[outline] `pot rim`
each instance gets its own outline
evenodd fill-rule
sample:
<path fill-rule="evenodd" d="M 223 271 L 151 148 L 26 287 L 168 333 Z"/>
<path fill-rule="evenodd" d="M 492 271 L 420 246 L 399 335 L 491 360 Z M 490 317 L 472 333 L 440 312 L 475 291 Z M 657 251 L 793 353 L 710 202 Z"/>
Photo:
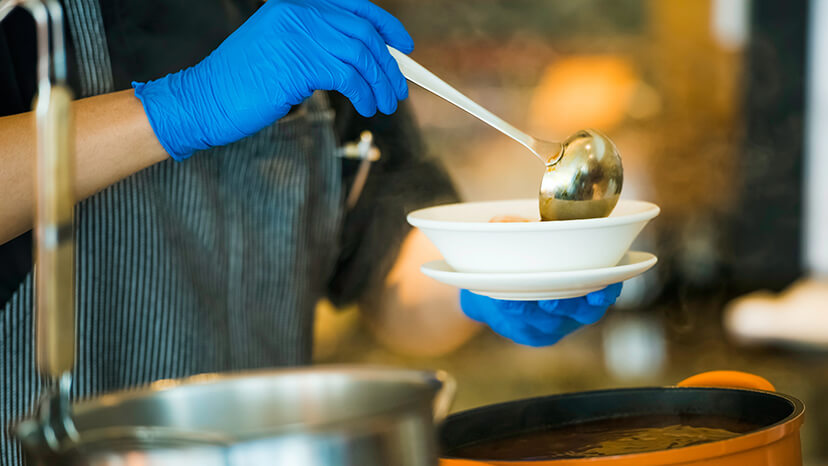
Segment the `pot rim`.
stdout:
<path fill-rule="evenodd" d="M 370 375 L 377 380 L 391 380 L 396 379 L 408 382 L 424 382 L 433 381 L 444 382 L 449 375 L 441 370 L 431 370 L 409 369 L 390 366 L 354 364 L 329 364 L 294 367 L 259 369 L 229 372 L 208 372 L 175 379 L 160 379 L 142 387 L 122 389 L 101 394 L 92 398 L 77 401 L 73 403 L 73 407 L 92 405 L 100 402 L 105 399 L 109 402 L 114 399 L 137 399 L 156 393 L 165 393 L 177 388 L 182 388 L 208 385 L 220 382 L 231 382 L 236 380 L 256 378 L 266 378 L 273 376 L 301 375 L 310 373 L 323 374 L 362 375 Z"/>
<path fill-rule="evenodd" d="M 672 449 L 609 456 L 553 459 L 505 460 L 481 459 L 472 459 L 441 455 L 440 459 L 462 461 L 469 464 L 514 465 L 539 464 L 552 464 L 559 466 L 580 465 L 586 463 L 597 464 L 622 460 L 641 466 L 651 466 L 677 464 L 733 454 L 774 443 L 798 431 L 804 421 L 805 406 L 803 402 L 795 397 L 781 393 L 755 389 L 711 387 L 649 386 L 612 389 L 593 390 L 532 397 L 477 407 L 456 413 L 451 416 L 469 416 L 496 406 L 504 406 L 514 403 L 523 403 L 541 399 L 560 398 L 577 395 L 595 395 L 646 390 L 693 390 L 733 392 L 757 392 L 766 395 L 781 398 L 792 405 L 792 413 L 781 420 L 753 431 L 732 438 Z"/>
<path fill-rule="evenodd" d="M 117 390 L 72 403 L 70 417 L 73 421 L 100 410 L 117 409 L 118 405 L 135 401 L 146 400 L 176 391 L 219 384 L 231 384 L 238 381 L 310 375 L 350 376 L 365 380 L 407 383 L 433 389 L 436 396 L 447 384 L 453 383 L 453 379 L 448 373 L 441 370 L 420 370 L 378 365 L 352 364 L 331 364 L 327 365 L 261 369 L 225 373 L 217 372 L 204 373 L 176 379 L 162 379 L 138 388 Z M 293 422 L 251 431 L 242 436 L 227 435 L 207 430 L 185 429 L 153 425 L 138 425 L 130 426 L 118 425 L 102 427 L 79 428 L 79 440 L 61 446 L 61 451 L 111 440 L 123 440 L 129 438 L 144 438 L 170 439 L 192 445 L 224 445 L 269 436 L 283 435 L 299 430 L 317 432 L 356 422 L 368 424 L 377 416 L 422 402 L 414 397 L 406 397 L 370 411 L 358 419 L 347 417 L 325 421 Z M 19 439 L 39 427 L 38 420 L 29 416 L 13 427 Z"/>

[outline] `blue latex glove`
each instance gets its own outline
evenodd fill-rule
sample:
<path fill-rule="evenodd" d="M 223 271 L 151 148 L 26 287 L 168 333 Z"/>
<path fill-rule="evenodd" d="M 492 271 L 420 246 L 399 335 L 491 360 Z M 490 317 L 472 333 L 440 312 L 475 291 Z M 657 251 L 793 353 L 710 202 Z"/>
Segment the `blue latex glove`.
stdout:
<path fill-rule="evenodd" d="M 602 290 L 591 293 L 583 297 L 559 300 L 535 301 L 509 301 L 497 300 L 462 290 L 460 298 L 462 311 L 472 319 L 486 324 L 500 335 L 520 344 L 537 347 L 553 345 L 566 335 L 585 325 L 594 323 L 601 319 L 608 307 L 614 304 L 622 289 L 622 283 L 616 283 Z"/>
<path fill-rule="evenodd" d="M 195 66 L 147 83 L 133 83 L 135 94 L 142 102 L 151 125 L 162 146 L 173 158 L 180 160 L 199 150 L 230 143 L 255 133 L 287 114 L 291 107 L 302 102 L 316 90 L 336 90 L 349 99 L 360 114 L 371 117 L 378 110 L 389 115 L 396 110 L 398 101 L 408 96 L 407 84 L 395 61 L 386 48 L 386 43 L 408 54 L 414 47 L 412 39 L 396 18 L 367 0 L 269 0 L 205 59 Z"/>

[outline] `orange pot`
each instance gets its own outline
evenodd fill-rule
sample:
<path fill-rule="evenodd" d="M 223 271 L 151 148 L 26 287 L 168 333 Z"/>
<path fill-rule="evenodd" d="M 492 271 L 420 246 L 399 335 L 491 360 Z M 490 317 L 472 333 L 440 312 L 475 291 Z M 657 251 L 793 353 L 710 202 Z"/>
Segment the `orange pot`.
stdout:
<path fill-rule="evenodd" d="M 769 382 L 755 375 L 732 371 L 715 371 L 694 376 L 673 387 L 639 388 L 583 392 L 528 399 L 487 406 L 448 416 L 441 429 L 440 440 L 444 451 L 450 451 L 461 446 L 537 430 L 574 425 L 582 422 L 630 416 L 697 415 L 720 416 L 761 426 L 756 430 L 728 439 L 675 449 L 615 456 L 548 460 L 472 460 L 445 456 L 440 466 L 653 466 L 657 465 L 710 466 L 802 466 L 801 449 L 799 432 L 804 416 L 804 404 L 796 398 L 776 392 Z"/>

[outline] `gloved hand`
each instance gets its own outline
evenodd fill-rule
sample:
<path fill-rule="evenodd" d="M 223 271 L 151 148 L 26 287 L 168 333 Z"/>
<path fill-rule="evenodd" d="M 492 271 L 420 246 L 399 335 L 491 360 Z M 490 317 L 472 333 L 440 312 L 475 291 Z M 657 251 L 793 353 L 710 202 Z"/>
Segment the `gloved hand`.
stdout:
<path fill-rule="evenodd" d="M 584 325 L 591 324 L 599 321 L 609 306 L 614 304 L 622 289 L 622 283 L 616 283 L 602 290 L 591 293 L 583 297 L 559 300 L 535 301 L 509 301 L 497 300 L 462 290 L 460 298 L 462 311 L 472 319 L 486 324 L 499 334 L 519 344 L 537 347 L 553 345 L 565 336 Z"/>
<path fill-rule="evenodd" d="M 396 110 L 397 102 L 408 96 L 407 84 L 385 43 L 409 54 L 414 48 L 412 39 L 398 20 L 368 0 L 269 0 L 205 59 L 195 66 L 147 83 L 133 83 L 135 94 L 142 102 L 151 125 L 162 146 L 174 159 L 181 160 L 198 150 L 230 143 L 255 133 L 287 114 L 291 107 L 302 102 L 316 90 L 335 90 L 348 97 L 360 115 L 371 116 L 378 110 L 389 115 Z"/>

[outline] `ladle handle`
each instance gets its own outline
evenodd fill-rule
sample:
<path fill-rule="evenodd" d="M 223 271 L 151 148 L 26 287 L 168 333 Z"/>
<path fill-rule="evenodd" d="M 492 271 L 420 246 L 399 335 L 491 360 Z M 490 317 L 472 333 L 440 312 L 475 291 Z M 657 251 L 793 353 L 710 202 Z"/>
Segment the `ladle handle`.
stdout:
<path fill-rule="evenodd" d="M 443 371 L 438 371 L 436 377 L 441 381 L 442 385 L 435 396 L 433 406 L 433 419 L 436 425 L 443 422 L 448 415 L 455 398 L 457 387 L 456 379 L 449 374 Z"/>
<path fill-rule="evenodd" d="M 73 217 L 75 200 L 74 177 L 73 136 L 71 130 L 71 92 L 65 85 L 41 86 L 35 109 L 38 127 L 36 174 L 35 264 L 36 354 L 37 366 L 43 375 L 56 380 L 73 368 L 75 355 L 74 258 L 74 238 Z"/>
<path fill-rule="evenodd" d="M 544 163 L 548 162 L 542 155 L 537 153 L 535 147 L 535 139 L 492 113 L 445 82 L 418 63 L 406 55 L 392 47 L 388 46 L 390 53 L 396 60 L 402 73 L 407 79 L 462 109 L 522 144 L 540 158 Z"/>
<path fill-rule="evenodd" d="M 685 379 L 678 383 L 677 386 L 682 387 L 713 387 L 761 390 L 775 392 L 775 387 L 766 379 L 760 376 L 753 374 L 739 371 L 719 370 L 717 371 L 710 371 L 698 374 Z"/>

